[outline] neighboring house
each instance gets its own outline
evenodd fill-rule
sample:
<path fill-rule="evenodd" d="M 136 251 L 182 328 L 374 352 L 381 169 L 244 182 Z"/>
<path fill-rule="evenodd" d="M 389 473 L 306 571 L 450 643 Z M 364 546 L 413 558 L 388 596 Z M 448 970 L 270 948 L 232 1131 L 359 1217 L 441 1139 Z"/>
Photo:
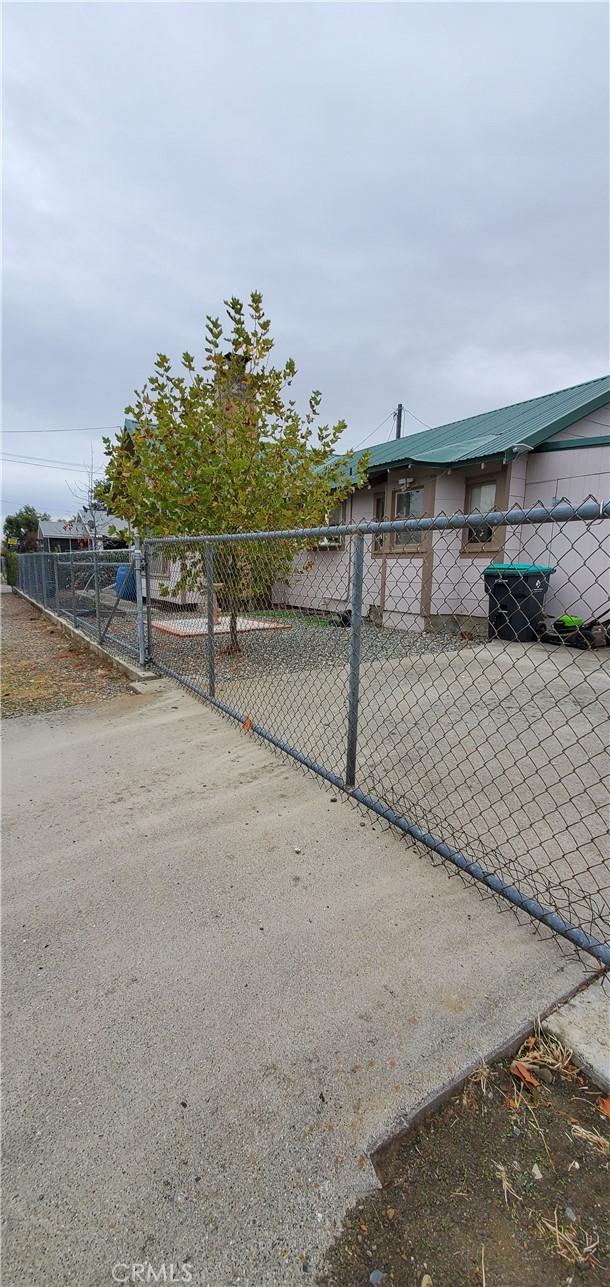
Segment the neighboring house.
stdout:
<path fill-rule="evenodd" d="M 71 549 L 78 550 L 80 546 L 79 537 L 70 531 L 70 520 L 39 520 L 37 537 L 39 549 L 46 553 L 67 551 Z"/>
<path fill-rule="evenodd" d="M 102 505 L 94 505 L 87 507 L 83 507 L 69 524 L 70 530 L 76 533 L 83 544 L 93 547 L 99 550 L 118 548 L 124 548 L 129 542 L 130 534 L 129 525 L 127 521 L 109 513 Z"/>
<path fill-rule="evenodd" d="M 102 507 L 85 507 L 71 519 L 59 520 L 39 520 L 38 533 L 39 548 L 45 552 L 54 552 L 95 548 L 99 550 L 118 548 L 124 548 L 129 542 L 129 526 L 126 521 L 110 514 Z"/>
<path fill-rule="evenodd" d="M 424 515 L 489 512 L 565 499 L 578 504 L 590 495 L 606 501 L 610 496 L 610 375 L 577 386 L 420 432 L 370 448 L 367 486 L 356 491 L 334 516 L 335 523 L 416 517 Z M 489 562 L 538 562 L 556 567 L 544 607 L 552 615 L 580 609 L 585 617 L 610 606 L 610 523 L 604 522 L 591 529 L 577 522 L 562 530 L 556 525 L 540 525 L 536 528 L 492 528 L 482 523 L 457 531 L 400 533 L 367 538 L 364 577 L 364 611 L 377 621 L 410 629 L 435 629 L 456 618 L 485 618 L 487 611 L 482 572 Z M 349 556 L 344 539 L 327 538 L 296 558 L 297 571 L 285 585 L 274 587 L 274 603 L 325 611 L 349 607 Z M 357 452 L 351 470 L 365 452 Z"/>

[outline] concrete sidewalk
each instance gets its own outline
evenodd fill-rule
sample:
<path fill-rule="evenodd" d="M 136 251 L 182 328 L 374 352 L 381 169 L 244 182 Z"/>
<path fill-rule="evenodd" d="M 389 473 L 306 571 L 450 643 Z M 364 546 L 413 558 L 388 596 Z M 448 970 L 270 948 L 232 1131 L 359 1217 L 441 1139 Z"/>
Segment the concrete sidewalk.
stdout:
<path fill-rule="evenodd" d="M 559 949 L 432 864 L 429 854 L 363 820 L 362 815 L 171 684 L 152 684 L 150 691 L 83 708 L 10 721 L 4 728 L 4 1283 L 88 1287 L 112 1283 L 113 1265 L 190 1263 L 195 1284 L 291 1285 L 311 1273 L 348 1205 L 377 1181 L 366 1154 L 410 1112 L 576 985 L 584 975 Z"/>

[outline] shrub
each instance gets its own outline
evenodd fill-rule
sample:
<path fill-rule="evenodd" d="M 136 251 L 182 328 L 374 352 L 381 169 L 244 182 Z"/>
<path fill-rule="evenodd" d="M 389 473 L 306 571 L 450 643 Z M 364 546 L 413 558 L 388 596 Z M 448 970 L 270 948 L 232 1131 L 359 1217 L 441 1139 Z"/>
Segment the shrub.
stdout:
<path fill-rule="evenodd" d="M 13 551 L 6 551 L 4 554 L 4 563 L 6 579 L 9 586 L 17 586 L 18 568 L 18 555 Z"/>

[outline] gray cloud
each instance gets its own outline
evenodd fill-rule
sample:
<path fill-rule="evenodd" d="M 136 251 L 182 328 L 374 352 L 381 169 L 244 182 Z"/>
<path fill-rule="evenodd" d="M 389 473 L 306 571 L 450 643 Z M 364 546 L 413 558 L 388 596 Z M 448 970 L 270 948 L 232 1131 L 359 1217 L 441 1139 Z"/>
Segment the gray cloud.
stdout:
<path fill-rule="evenodd" d="M 346 444 L 357 443 L 400 399 L 431 424 L 594 377 L 608 366 L 608 11 L 602 4 L 213 5 L 11 4 L 5 9 L 5 427 L 12 430 L 117 423 L 134 386 L 146 378 L 157 350 L 201 349 L 205 311 L 219 312 L 225 295 L 262 289 L 282 357 L 292 353 L 300 367 L 298 393 L 321 387 L 325 417 L 348 419 Z M 4 510 L 26 500 L 59 514 L 74 508 L 60 471 L 7 466 Z M 6 436 L 5 451 L 88 462 L 88 434 L 34 435 Z"/>

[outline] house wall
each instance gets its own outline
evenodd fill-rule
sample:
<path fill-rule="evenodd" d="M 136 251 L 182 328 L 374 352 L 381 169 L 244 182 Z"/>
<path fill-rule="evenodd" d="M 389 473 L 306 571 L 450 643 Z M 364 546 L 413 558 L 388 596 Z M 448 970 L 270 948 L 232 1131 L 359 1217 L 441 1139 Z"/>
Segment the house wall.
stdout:
<path fill-rule="evenodd" d="M 592 616 L 610 596 L 610 523 L 589 528 L 584 524 L 498 529 L 493 548 L 482 547 L 479 554 L 464 551 L 462 530 L 431 533 L 417 554 L 394 554 L 390 547 L 382 556 L 373 553 L 373 539 L 366 537 L 363 602 L 364 613 L 376 608 L 382 609 L 384 625 L 420 630 L 453 617 L 487 620 L 488 602 L 482 573 L 489 562 L 542 562 L 557 566 L 544 607 L 554 616 L 570 611 Z M 467 483 L 496 478 L 498 508 L 529 507 L 539 501 L 546 505 L 564 497 L 577 504 L 591 494 L 598 499 L 610 498 L 610 447 L 604 446 L 521 454 L 508 466 L 473 464 L 433 475 L 411 467 L 388 472 L 381 480 L 355 494 L 349 503 L 345 521 L 373 520 L 375 496 L 385 489 L 387 518 L 391 517 L 391 494 L 407 471 L 417 485 L 425 485 L 425 513 L 449 515 L 464 511 Z M 327 611 L 348 608 L 351 599 L 349 540 L 341 550 L 316 550 L 298 555 L 297 572 L 284 587 L 275 587 L 274 600 L 311 610 Z M 597 437 L 610 433 L 610 406 L 558 433 L 550 442 L 572 441 L 579 437 Z"/>
<path fill-rule="evenodd" d="M 490 558 L 487 552 L 484 559 L 463 553 L 463 530 L 444 531 L 434 532 L 432 538 L 433 553 L 428 618 L 443 618 L 448 616 L 481 617 L 486 615 L 486 600 L 484 595 L 482 573 Z M 451 515 L 464 512 L 467 482 L 474 477 L 473 466 L 466 470 L 455 470 L 437 476 L 436 482 L 434 514 Z M 480 471 L 480 480 L 485 481 L 485 471 Z"/>
<path fill-rule="evenodd" d="M 283 604 L 311 611 L 325 612 L 343 610 L 349 607 L 351 595 L 350 543 L 347 539 L 340 548 L 316 548 L 298 553 L 295 558 L 294 572 L 286 582 L 273 587 L 273 602 L 277 605 Z M 381 568 L 380 561 L 372 557 L 371 542 L 368 537 L 365 546 L 365 560 L 363 580 L 363 602 L 365 614 L 369 612 L 371 606 L 378 606 L 381 583 Z M 366 488 L 353 495 L 347 503 L 345 522 L 369 521 L 372 517 L 373 491 Z"/>
<path fill-rule="evenodd" d="M 365 542 L 363 581 L 363 614 L 368 615 L 376 609 L 383 611 L 384 624 L 411 629 L 424 629 L 421 607 L 423 557 L 419 554 L 413 556 L 389 552 L 383 557 L 373 552 L 373 539 L 367 535 Z M 273 602 L 278 605 L 284 604 L 310 611 L 335 611 L 349 608 L 351 599 L 350 538 L 341 549 L 317 549 L 299 552 L 295 559 L 295 571 L 285 584 L 273 587 Z M 373 521 L 375 498 L 381 488 L 371 485 L 354 494 L 347 503 L 346 522 Z M 387 475 L 387 517 L 390 517 L 390 494 L 404 474 L 404 470 Z"/>
<path fill-rule="evenodd" d="M 555 567 L 545 602 L 545 610 L 554 616 L 567 612 L 590 617 L 610 605 L 610 522 L 606 520 L 592 525 L 572 523 L 563 527 L 553 524 L 533 530 L 521 529 L 516 533 L 514 560 L 543 562 Z M 610 446 L 591 447 L 556 451 L 542 451 L 528 455 L 524 503 L 527 508 L 539 502 L 547 506 L 564 499 L 576 505 L 591 496 L 600 501 L 610 499 Z M 574 440 L 579 437 L 599 437 L 610 433 L 610 407 L 604 407 L 554 436 L 549 443 Z"/>

